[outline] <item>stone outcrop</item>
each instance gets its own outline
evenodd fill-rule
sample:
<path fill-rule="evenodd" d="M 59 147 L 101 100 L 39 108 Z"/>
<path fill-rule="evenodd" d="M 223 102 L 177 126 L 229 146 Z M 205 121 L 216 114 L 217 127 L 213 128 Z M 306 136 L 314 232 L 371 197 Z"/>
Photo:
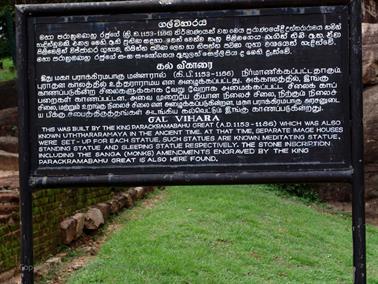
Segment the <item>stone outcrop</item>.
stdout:
<path fill-rule="evenodd" d="M 1 109 L 0 112 L 0 136 L 12 136 L 17 137 L 18 133 L 17 129 L 18 119 L 18 112 L 17 107 L 13 107 L 11 108 Z"/>
<path fill-rule="evenodd" d="M 8 152 L 14 153 L 18 153 L 18 138 L 13 136 L 0 136 L 0 149 L 5 151 Z"/>
<path fill-rule="evenodd" d="M 17 134 L 17 107 L 12 108 L 0 109 L 0 170 L 8 170 L 18 171 L 18 140 L 16 136 Z"/>
<path fill-rule="evenodd" d="M 363 96 L 364 106 L 364 129 L 365 151 L 365 163 L 374 163 L 378 162 L 378 101 L 378 85 L 367 88 L 364 92 Z"/>
<path fill-rule="evenodd" d="M 378 83 L 378 23 L 373 24 L 369 23 L 362 23 L 363 39 L 363 45 L 362 49 L 363 53 L 363 83 L 366 85 L 372 85 Z"/>
<path fill-rule="evenodd" d="M 4 170 L 7 171 L 11 170 L 16 171 L 18 170 L 18 154 L 5 151 L 4 151 L 0 149 L 0 170 Z"/>
<path fill-rule="evenodd" d="M 62 241 L 64 244 L 68 244 L 72 242 L 75 238 L 76 240 L 76 231 L 77 221 L 73 218 L 67 218 L 60 223 L 60 227 L 62 236 Z"/>
<path fill-rule="evenodd" d="M 85 221 L 85 214 L 83 213 L 76 213 L 72 218 L 76 221 L 75 234 L 75 238 L 73 239 L 78 239 L 83 233 Z"/>
<path fill-rule="evenodd" d="M 104 218 L 102 212 L 97 208 L 90 208 L 85 215 L 85 221 L 84 225 L 85 229 L 90 230 L 97 230 L 103 223 L 104 225 Z"/>
<path fill-rule="evenodd" d="M 103 216 L 105 222 L 107 220 L 110 215 L 111 211 L 111 207 L 109 203 L 100 203 L 94 206 L 99 209 L 101 212 Z"/>
<path fill-rule="evenodd" d="M 0 193 L 0 225 L 3 224 L 12 224 L 16 222 L 17 213 L 19 209 L 19 195 L 17 191 L 9 190 L 1 190 Z"/>

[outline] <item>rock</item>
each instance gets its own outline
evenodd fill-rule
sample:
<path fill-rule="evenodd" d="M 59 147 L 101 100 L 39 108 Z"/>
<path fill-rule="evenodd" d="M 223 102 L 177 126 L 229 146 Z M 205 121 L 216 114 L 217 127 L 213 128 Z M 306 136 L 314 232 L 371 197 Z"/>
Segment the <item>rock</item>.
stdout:
<path fill-rule="evenodd" d="M 18 136 L 17 126 L 18 124 L 18 120 L 17 107 L 11 107 L 13 108 L 0 109 L 0 136 Z"/>
<path fill-rule="evenodd" d="M 53 257 L 47 260 L 46 263 L 47 264 L 51 267 L 61 263 L 62 262 L 60 257 L 56 257 L 58 256 L 54 257 Z"/>
<path fill-rule="evenodd" d="M 97 230 L 103 223 L 104 225 L 104 218 L 102 212 L 97 208 L 90 208 L 85 215 L 85 229 L 92 230 Z"/>
<path fill-rule="evenodd" d="M 3 190 L 5 191 L 0 191 L 0 223 L 5 224 L 11 225 L 15 223 L 12 217 L 14 213 L 18 213 L 19 209 L 19 195 L 17 191 Z"/>
<path fill-rule="evenodd" d="M 64 244 L 68 244 L 72 242 L 76 237 L 76 227 L 77 223 L 75 219 L 71 218 L 67 218 L 60 223 L 60 227 L 62 239 L 62 241 Z"/>
<path fill-rule="evenodd" d="M 118 201 L 114 199 L 110 201 L 109 202 L 111 210 L 111 213 L 114 214 L 118 212 L 120 212 L 118 211 L 122 208 L 121 207 Z"/>
<path fill-rule="evenodd" d="M 6 224 L 10 221 L 12 214 L 0 214 L 0 225 L 2 224 Z"/>
<path fill-rule="evenodd" d="M 367 85 L 378 84 L 378 24 L 363 23 L 362 26 L 363 37 L 362 44 L 362 53 L 363 75 L 363 83 Z"/>
<path fill-rule="evenodd" d="M 136 198 L 138 199 L 142 199 L 145 195 L 145 191 L 143 187 L 135 187 L 134 189 L 136 192 Z"/>
<path fill-rule="evenodd" d="M 15 191 L 0 191 L 0 203 L 3 202 L 17 203 L 18 205 L 19 199 L 19 193 Z"/>
<path fill-rule="evenodd" d="M 19 184 L 19 179 L 18 172 L 16 171 L 4 171 L 11 174 L 10 175 L 4 176 L 0 176 L 0 189 L 3 193 L 3 189 L 5 189 L 9 191 L 18 192 Z"/>
<path fill-rule="evenodd" d="M 132 208 L 134 204 L 133 200 L 130 194 L 125 192 L 121 194 L 125 197 L 126 201 L 125 207 L 128 208 Z"/>
<path fill-rule="evenodd" d="M 73 270 L 77 270 L 83 267 L 85 265 L 82 263 L 76 263 L 71 266 L 71 267 Z"/>
<path fill-rule="evenodd" d="M 9 152 L 14 153 L 18 153 L 18 138 L 13 136 L 1 136 L 0 139 L 0 149 Z"/>
<path fill-rule="evenodd" d="M 128 192 L 130 195 L 133 201 L 136 201 L 137 199 L 137 192 L 134 188 L 130 188 L 128 191 Z"/>
<path fill-rule="evenodd" d="M 363 0 L 361 4 L 362 12 L 362 21 L 365 22 L 375 23 L 378 22 L 378 0 Z"/>
<path fill-rule="evenodd" d="M 11 269 L 7 271 L 0 273 L 0 283 L 10 283 L 9 280 L 10 279 L 16 274 L 16 268 L 12 268 L 14 269 Z M 0 263 L 1 265 L 1 260 Z"/>
<path fill-rule="evenodd" d="M 14 153 L 7 152 L 2 150 L 0 150 L 0 170 L 13 170 L 17 171 L 18 169 L 18 154 Z"/>
<path fill-rule="evenodd" d="M 122 194 L 118 194 L 113 198 L 118 202 L 120 209 L 121 209 L 125 207 L 127 202 L 127 198 Z"/>
<path fill-rule="evenodd" d="M 378 127 L 377 129 L 378 121 L 378 111 L 377 113 L 378 105 L 378 85 L 369 88 L 365 90 L 363 94 L 364 118 L 364 134 L 365 146 L 364 144 L 365 152 L 365 163 L 375 163 L 378 159 Z"/>
<path fill-rule="evenodd" d="M 75 239 L 78 239 L 83 233 L 84 226 L 85 222 L 85 215 L 82 213 L 76 213 L 72 218 L 76 220 L 75 235 Z"/>
<path fill-rule="evenodd" d="M 47 263 L 43 263 L 34 267 L 34 273 L 35 279 L 36 281 L 40 281 L 43 276 L 48 274 L 50 267 Z"/>
<path fill-rule="evenodd" d="M 96 255 L 97 251 L 95 247 L 89 246 L 85 247 L 84 246 L 83 250 L 86 254 L 95 255 Z"/>
<path fill-rule="evenodd" d="M 0 203 L 0 214 L 3 215 L 10 214 L 19 210 L 19 206 L 18 204 L 4 203 Z"/>
<path fill-rule="evenodd" d="M 99 209 L 102 213 L 105 221 L 107 220 L 111 212 L 111 208 L 110 204 L 106 203 L 98 203 L 98 204 L 94 206 Z"/>
<path fill-rule="evenodd" d="M 378 190 L 377 186 L 378 182 L 378 162 L 374 163 L 372 163 L 365 165 L 365 198 L 366 200 L 370 200 L 377 199 L 378 197 Z"/>

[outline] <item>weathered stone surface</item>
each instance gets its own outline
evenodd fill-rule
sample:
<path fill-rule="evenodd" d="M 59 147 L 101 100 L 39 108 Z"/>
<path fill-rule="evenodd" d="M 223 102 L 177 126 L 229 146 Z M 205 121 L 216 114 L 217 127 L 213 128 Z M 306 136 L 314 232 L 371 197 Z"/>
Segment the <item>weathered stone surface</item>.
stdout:
<path fill-rule="evenodd" d="M 99 209 L 102 213 L 105 221 L 107 220 L 111 212 L 111 208 L 110 204 L 106 203 L 98 203 L 98 204 L 94 206 Z"/>
<path fill-rule="evenodd" d="M 120 209 L 124 208 L 125 207 L 127 202 L 127 198 L 122 194 L 117 194 L 114 198 L 118 203 L 120 207 Z"/>
<path fill-rule="evenodd" d="M 47 260 L 46 263 L 50 266 L 54 266 L 61 263 L 61 258 L 56 256 L 57 257 L 53 257 Z"/>
<path fill-rule="evenodd" d="M 14 269 L 11 269 L 5 272 L 1 273 L 0 274 L 0 283 L 10 283 L 8 284 L 12 283 L 9 281 L 16 273 L 16 268 L 12 268 Z"/>
<path fill-rule="evenodd" d="M 36 281 L 40 281 L 40 280 L 42 277 L 47 275 L 51 269 L 52 269 L 56 266 L 61 263 L 61 258 L 59 257 L 52 257 L 45 262 L 35 267 L 34 271 L 35 279 Z"/>
<path fill-rule="evenodd" d="M 118 201 L 114 199 L 110 201 L 109 202 L 111 210 L 111 213 L 114 214 L 120 211 L 121 207 Z"/>
<path fill-rule="evenodd" d="M 132 208 L 134 204 L 133 200 L 130 194 L 125 192 L 121 194 L 125 197 L 126 201 L 125 207 L 128 208 Z"/>
<path fill-rule="evenodd" d="M 18 134 L 17 127 L 18 124 L 17 119 L 18 115 L 17 111 L 17 107 L 13 107 L 11 108 L 1 109 L 0 112 L 0 136 L 16 136 L 16 138 Z"/>
<path fill-rule="evenodd" d="M 378 0 L 363 0 L 362 3 L 362 18 L 363 22 L 369 22 L 374 23 L 378 22 Z"/>
<path fill-rule="evenodd" d="M 10 173 L 10 175 L 2 176 L 0 176 L 0 190 L 4 190 L 3 189 L 10 191 L 18 192 L 19 184 L 19 179 L 18 172 L 16 171 L 5 171 Z"/>
<path fill-rule="evenodd" d="M 72 242 L 76 237 L 76 229 L 77 221 L 73 218 L 67 218 L 60 223 L 60 227 L 61 231 L 62 241 L 64 244 L 68 244 Z"/>
<path fill-rule="evenodd" d="M 378 197 L 378 186 L 377 188 L 378 180 L 378 161 L 375 162 L 377 163 L 372 163 L 365 165 L 365 194 L 366 200 L 377 199 Z"/>
<path fill-rule="evenodd" d="M 12 217 L 11 219 L 13 213 L 17 213 L 19 210 L 19 195 L 17 191 L 3 190 L 5 191 L 0 191 L 0 223 L 4 223 L 11 224 L 8 222 L 12 221 Z"/>
<path fill-rule="evenodd" d="M 0 170 L 12 170 L 17 171 L 18 169 L 18 154 L 14 153 L 7 152 L 2 150 L 0 150 Z"/>
<path fill-rule="evenodd" d="M 17 203 L 18 205 L 19 200 L 19 196 L 18 192 L 14 191 L 0 191 L 0 203 L 7 202 Z"/>
<path fill-rule="evenodd" d="M 365 151 L 365 163 L 375 163 L 378 159 L 378 110 L 378 85 L 366 89 L 363 94 L 364 116 L 364 129 Z"/>
<path fill-rule="evenodd" d="M 85 214 L 83 213 L 76 213 L 72 218 L 76 220 L 75 237 L 75 239 L 78 239 L 83 233 L 84 226 L 85 222 Z"/>
<path fill-rule="evenodd" d="M 104 218 L 102 212 L 97 208 L 90 208 L 85 215 L 85 229 L 92 230 L 97 230 L 103 223 L 104 225 Z"/>
<path fill-rule="evenodd" d="M 0 136 L 0 149 L 9 152 L 14 153 L 18 153 L 18 138 L 13 136 Z"/>
<path fill-rule="evenodd" d="M 0 214 L 10 214 L 14 212 L 18 211 L 19 207 L 17 204 L 5 203 L 0 203 Z"/>
<path fill-rule="evenodd" d="M 9 223 L 8 222 L 11 218 L 12 214 L 0 214 L 0 225 L 5 224 Z"/>
<path fill-rule="evenodd" d="M 378 24 L 371 24 L 363 23 L 362 26 L 363 36 L 362 51 L 363 55 L 362 59 L 363 67 L 363 83 L 367 85 L 372 85 L 378 83 Z"/>
<path fill-rule="evenodd" d="M 134 201 L 138 200 L 137 199 L 137 192 L 134 188 L 130 188 L 128 191 L 128 192 L 133 200 Z"/>
<path fill-rule="evenodd" d="M 138 199 L 142 199 L 144 197 L 145 193 L 145 189 L 142 187 L 135 187 L 134 189 L 136 192 L 136 198 Z"/>

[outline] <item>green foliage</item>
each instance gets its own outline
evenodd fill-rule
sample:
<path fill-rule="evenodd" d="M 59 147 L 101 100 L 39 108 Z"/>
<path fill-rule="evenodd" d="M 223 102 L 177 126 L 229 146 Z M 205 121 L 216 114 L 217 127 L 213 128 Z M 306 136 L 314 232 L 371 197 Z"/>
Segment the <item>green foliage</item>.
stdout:
<path fill-rule="evenodd" d="M 0 58 L 7 57 L 11 56 L 12 52 L 12 48 L 14 48 L 14 37 L 13 18 L 14 14 L 13 12 L 13 8 L 9 2 L 5 0 L 5 2 L 0 4 Z"/>
<path fill-rule="evenodd" d="M 299 199 L 285 198 L 267 186 L 192 186 L 188 187 L 172 187 L 163 192 L 160 203 L 124 213 L 119 217 L 120 223 L 127 223 L 104 244 L 95 260 L 74 274 L 67 282 L 71 283 L 352 283 L 352 253 L 351 220 L 345 216 L 333 215 L 305 204 Z M 368 226 L 368 275 L 369 283 L 378 283 L 378 267 L 376 263 L 378 256 L 378 229 Z"/>
<path fill-rule="evenodd" d="M 300 197 L 299 198 L 306 203 L 320 202 L 320 198 L 316 192 L 312 190 L 311 185 L 307 184 L 281 184 L 271 188 L 273 188 L 273 190 L 277 190 L 277 193 L 286 196 Z"/>
<path fill-rule="evenodd" d="M 9 57 L 7 58 L 0 59 L 0 65 L 2 65 L 2 68 L 0 68 L 0 81 L 5 81 L 14 79 L 16 76 L 16 72 L 13 64 L 13 60 Z"/>

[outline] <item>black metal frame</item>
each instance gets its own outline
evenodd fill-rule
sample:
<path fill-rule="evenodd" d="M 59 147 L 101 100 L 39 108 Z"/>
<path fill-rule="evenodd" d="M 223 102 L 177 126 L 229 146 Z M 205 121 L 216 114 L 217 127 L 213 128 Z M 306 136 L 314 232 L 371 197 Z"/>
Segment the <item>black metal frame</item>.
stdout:
<path fill-rule="evenodd" d="M 22 283 L 33 283 L 32 197 L 33 188 L 93 185 L 97 186 L 106 185 L 125 185 L 196 184 L 257 183 L 288 182 L 347 182 L 353 184 L 353 246 L 354 284 L 366 283 L 365 236 L 363 160 L 362 112 L 361 51 L 361 5 L 360 0 L 252 0 L 220 0 L 198 1 L 189 0 L 155 1 L 144 0 L 140 1 L 128 1 L 66 4 L 24 5 L 16 5 L 17 11 L 17 58 L 19 105 L 20 177 L 22 254 L 21 259 Z M 26 36 L 28 32 L 28 17 L 43 16 L 104 14 L 113 14 L 143 12 L 161 12 L 261 8 L 288 7 L 335 6 L 333 5 L 344 5 L 349 7 L 350 21 L 349 60 L 351 137 L 352 153 L 352 168 L 347 168 L 304 171 L 291 170 L 283 171 L 240 172 L 228 173 L 189 173 L 179 172 L 172 174 L 139 174 L 131 176 L 117 175 L 43 176 L 32 176 L 30 161 L 30 119 L 28 84 L 28 74 L 32 66 L 28 66 L 28 40 Z"/>

